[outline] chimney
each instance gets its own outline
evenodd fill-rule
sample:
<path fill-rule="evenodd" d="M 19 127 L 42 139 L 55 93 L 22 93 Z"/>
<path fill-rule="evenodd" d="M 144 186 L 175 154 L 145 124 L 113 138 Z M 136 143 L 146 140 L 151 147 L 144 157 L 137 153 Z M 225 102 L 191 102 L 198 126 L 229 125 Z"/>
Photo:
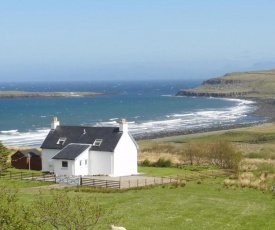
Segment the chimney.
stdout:
<path fill-rule="evenodd" d="M 128 132 L 128 122 L 127 124 L 126 119 L 122 119 L 120 123 L 119 124 L 119 131 L 122 132 Z"/>
<path fill-rule="evenodd" d="M 53 119 L 51 125 L 51 130 L 53 130 L 58 126 L 60 125 L 59 120 L 58 122 L 57 117 L 53 117 Z"/>

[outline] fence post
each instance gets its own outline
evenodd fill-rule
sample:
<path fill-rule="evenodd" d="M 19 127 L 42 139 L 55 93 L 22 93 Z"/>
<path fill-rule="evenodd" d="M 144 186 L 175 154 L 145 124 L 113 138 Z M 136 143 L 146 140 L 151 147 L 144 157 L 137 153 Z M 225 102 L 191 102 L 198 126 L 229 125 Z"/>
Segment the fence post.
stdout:
<path fill-rule="evenodd" d="M 82 185 L 82 176 L 80 176 L 80 185 Z"/>

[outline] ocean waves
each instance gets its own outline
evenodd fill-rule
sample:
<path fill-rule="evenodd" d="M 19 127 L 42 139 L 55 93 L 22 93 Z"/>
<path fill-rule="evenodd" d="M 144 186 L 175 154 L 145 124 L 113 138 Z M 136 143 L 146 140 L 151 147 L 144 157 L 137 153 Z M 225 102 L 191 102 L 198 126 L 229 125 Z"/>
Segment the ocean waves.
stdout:
<path fill-rule="evenodd" d="M 249 114 L 257 108 L 253 102 L 244 100 L 230 99 L 230 101 L 235 103 L 229 105 L 213 108 L 205 106 L 203 108 L 195 108 L 179 111 L 175 113 L 167 111 L 162 114 L 163 115 L 155 118 L 152 114 L 150 119 L 144 119 L 143 115 L 129 116 L 125 116 L 129 125 L 129 132 L 134 136 L 141 137 L 149 134 L 161 132 L 172 132 L 184 130 L 201 129 L 211 127 L 222 126 L 255 122 L 260 120 L 252 116 Z M 39 147 L 49 131 L 50 125 L 50 119 L 49 122 L 49 126 L 43 128 L 30 130 L 27 132 L 21 132 L 17 130 L 0 130 L 0 139 L 6 146 L 28 146 Z M 78 125 L 111 126 L 117 126 L 121 119 L 117 116 L 110 116 L 110 118 L 105 120 L 91 123 L 87 122 Z M 210 100 L 217 100 L 226 102 L 229 99 L 207 99 Z"/>
<path fill-rule="evenodd" d="M 27 132 L 18 132 L 18 130 L 12 130 L 0 131 L 0 139 L 4 145 L 9 146 L 25 146 L 40 147 L 40 146 L 45 138 L 49 131 L 49 129 L 43 129 L 39 130 L 34 130 Z"/>

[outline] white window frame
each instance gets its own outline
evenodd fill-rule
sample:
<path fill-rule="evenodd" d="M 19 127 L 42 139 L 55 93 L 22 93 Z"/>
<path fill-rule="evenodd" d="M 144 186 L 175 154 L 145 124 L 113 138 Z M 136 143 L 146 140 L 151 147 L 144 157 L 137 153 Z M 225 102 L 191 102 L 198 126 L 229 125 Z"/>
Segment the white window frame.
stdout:
<path fill-rule="evenodd" d="M 95 139 L 94 144 L 93 142 L 93 146 L 98 146 L 99 147 L 102 143 L 103 140 L 101 139 Z"/>
<path fill-rule="evenodd" d="M 65 142 L 67 138 L 65 137 L 60 137 L 58 141 L 57 140 L 57 144 L 64 145 Z"/>

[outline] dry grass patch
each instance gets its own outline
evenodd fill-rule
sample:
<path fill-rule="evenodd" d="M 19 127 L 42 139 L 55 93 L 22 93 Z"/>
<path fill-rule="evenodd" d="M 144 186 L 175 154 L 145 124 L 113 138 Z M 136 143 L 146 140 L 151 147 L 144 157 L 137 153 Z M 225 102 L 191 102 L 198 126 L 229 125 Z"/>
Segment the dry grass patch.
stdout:
<path fill-rule="evenodd" d="M 161 158 L 166 160 L 170 160 L 173 164 L 180 164 L 181 162 L 181 156 L 175 154 L 163 153 L 158 153 L 144 152 L 140 152 L 138 155 L 138 162 L 141 163 L 147 160 L 151 162 L 156 162 Z"/>
<path fill-rule="evenodd" d="M 236 186 L 237 187 L 245 187 L 257 189 L 262 190 L 270 190 L 275 184 L 275 171 L 274 173 L 275 162 L 274 160 L 252 159 L 245 159 L 242 163 L 242 170 L 244 170 L 244 172 L 239 174 L 239 175 L 237 179 L 225 179 L 223 183 L 226 187 Z"/>
<path fill-rule="evenodd" d="M 244 172 L 261 171 L 259 172 L 267 171 L 270 173 L 274 173 L 275 171 L 275 160 L 267 159 L 269 160 L 263 159 L 251 159 L 245 158 L 241 161 L 240 165 L 239 170 Z"/>

